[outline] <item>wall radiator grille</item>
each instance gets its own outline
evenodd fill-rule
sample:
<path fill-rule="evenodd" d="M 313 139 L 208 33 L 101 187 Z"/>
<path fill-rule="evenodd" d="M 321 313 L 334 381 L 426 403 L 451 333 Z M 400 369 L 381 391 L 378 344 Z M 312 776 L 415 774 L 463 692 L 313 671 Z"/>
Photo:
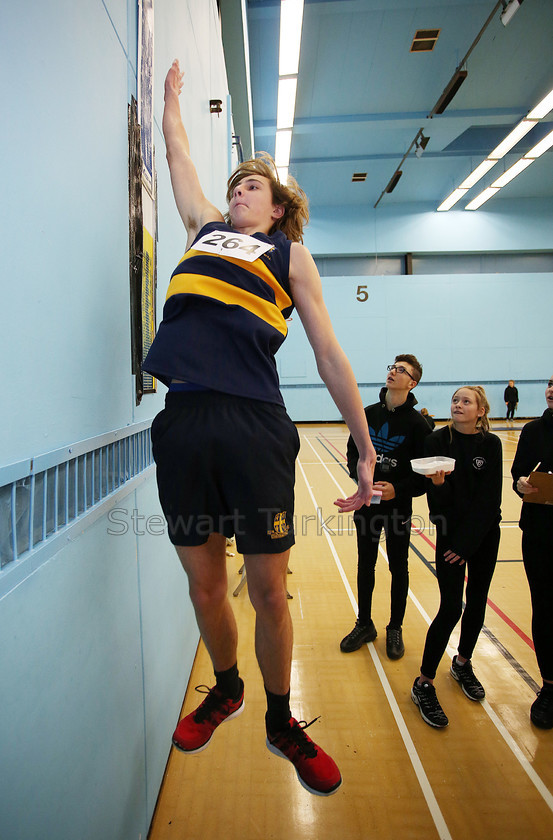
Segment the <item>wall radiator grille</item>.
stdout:
<path fill-rule="evenodd" d="M 24 558 L 82 517 L 153 464 L 150 436 L 150 420 L 66 448 L 0 469 L 0 560 L 2 569 L 16 561 Z"/>

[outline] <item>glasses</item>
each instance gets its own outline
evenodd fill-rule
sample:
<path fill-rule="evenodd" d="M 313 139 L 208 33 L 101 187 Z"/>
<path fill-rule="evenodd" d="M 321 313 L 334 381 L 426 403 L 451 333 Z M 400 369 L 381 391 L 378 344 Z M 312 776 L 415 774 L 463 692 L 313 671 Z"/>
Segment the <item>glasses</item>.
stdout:
<path fill-rule="evenodd" d="M 402 365 L 391 364 L 387 366 L 387 371 L 395 371 L 400 374 L 404 373 L 408 375 L 411 379 L 415 378 L 411 372 Z"/>

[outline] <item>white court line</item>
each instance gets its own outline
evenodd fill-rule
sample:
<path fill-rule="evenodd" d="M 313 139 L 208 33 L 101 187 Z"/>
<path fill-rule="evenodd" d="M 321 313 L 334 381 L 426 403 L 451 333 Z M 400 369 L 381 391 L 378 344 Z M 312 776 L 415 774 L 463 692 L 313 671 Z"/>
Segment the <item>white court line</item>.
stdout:
<path fill-rule="evenodd" d="M 512 736 L 508 731 L 501 720 L 485 698 L 481 704 L 494 724 L 507 745 L 511 750 L 534 785 L 550 809 L 553 810 L 553 796 L 545 784 L 536 772 Z M 430 625 L 432 620 L 426 612 L 420 603 L 409 588 L 409 596 L 427 624 Z M 445 651 L 451 659 L 456 655 L 457 651 L 449 645 Z M 378 548 L 388 563 L 387 556 L 380 544 Z"/>
<path fill-rule="evenodd" d="M 301 619 L 303 620 L 304 618 L 302 603 L 301 598 L 301 592 L 298 587 L 297 592 L 297 596 L 299 604 L 299 610 Z"/>
<path fill-rule="evenodd" d="M 394 696 L 390 685 L 373 644 L 369 642 L 368 647 L 377 672 L 405 746 L 438 833 L 441 840 L 452 840 L 449 830 L 440 809 L 413 742 Z M 329 534 L 325 528 L 324 533 L 341 578 L 355 613 L 357 615 L 357 604 L 344 570 Z M 317 514 L 322 521 L 320 509 L 314 496 L 301 463 L 298 457 L 297 462 Z"/>
<path fill-rule="evenodd" d="M 485 710 L 498 731 L 546 803 L 553 812 L 553 796 L 541 778 L 536 772 L 529 761 L 490 705 L 486 699 L 481 704 Z M 431 620 L 409 588 L 409 596 L 429 626 Z M 321 463 L 339 490 L 343 499 L 346 494 L 335 478 L 319 457 Z M 326 538 L 332 547 L 332 552 L 337 563 L 339 562 L 329 535 L 323 525 Z M 376 655 L 372 642 L 369 647 L 373 661 Z M 457 652 L 448 645 L 447 652 L 451 657 Z M 300 464 L 308 489 L 311 495 L 311 490 Z M 387 556 L 380 545 L 379 549 L 387 561 Z M 357 605 L 353 597 L 354 609 L 357 616 Z M 317 456 L 318 454 L 313 446 L 307 441 Z M 351 591 L 348 583 L 348 596 Z"/>

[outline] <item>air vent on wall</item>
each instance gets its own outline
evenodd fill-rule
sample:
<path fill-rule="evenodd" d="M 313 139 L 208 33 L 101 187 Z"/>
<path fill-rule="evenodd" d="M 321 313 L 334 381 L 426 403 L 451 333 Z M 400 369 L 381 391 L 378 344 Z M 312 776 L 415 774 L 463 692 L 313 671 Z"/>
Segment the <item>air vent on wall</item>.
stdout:
<path fill-rule="evenodd" d="M 422 30 L 417 30 L 414 37 L 410 50 L 412 52 L 423 52 L 432 51 L 436 43 L 440 33 L 441 29 L 426 29 Z"/>
<path fill-rule="evenodd" d="M 363 182 L 366 180 L 367 174 L 366 172 L 359 172 L 357 173 L 353 173 L 352 178 L 352 182 Z"/>

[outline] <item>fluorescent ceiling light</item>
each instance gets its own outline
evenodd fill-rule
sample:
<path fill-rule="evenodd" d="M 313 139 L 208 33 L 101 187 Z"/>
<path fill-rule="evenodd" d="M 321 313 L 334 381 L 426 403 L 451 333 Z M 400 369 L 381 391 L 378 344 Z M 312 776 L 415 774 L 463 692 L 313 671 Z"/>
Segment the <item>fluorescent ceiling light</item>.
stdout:
<path fill-rule="evenodd" d="M 460 187 L 455 190 L 438 206 L 437 211 L 446 211 L 450 209 L 465 195 L 469 188 L 462 188 Z"/>
<path fill-rule="evenodd" d="M 497 161 L 486 159 L 460 184 L 460 188 L 464 189 L 468 189 L 475 185 L 491 168 L 496 165 Z"/>
<path fill-rule="evenodd" d="M 533 162 L 533 159 L 527 159 L 521 158 L 501 175 L 501 176 L 492 183 L 491 188 L 499 188 L 503 187 Z"/>
<path fill-rule="evenodd" d="M 553 109 L 553 90 L 551 90 L 505 138 L 488 156 L 460 185 L 456 190 L 441 203 L 437 209 L 441 211 L 450 209 L 462 196 L 469 189 L 473 186 L 533 128 L 539 120 L 547 116 Z M 466 206 L 465 209 L 475 210 L 494 195 L 502 187 L 527 168 L 530 163 L 548 150 L 553 147 L 553 130 L 512 166 L 494 181 L 491 187 L 485 190 Z M 524 0 L 511 0 L 501 17 L 508 16 L 506 24 Z"/>
<path fill-rule="evenodd" d="M 292 133 L 292 129 L 288 129 L 284 130 L 276 131 L 275 162 L 277 168 L 282 167 L 287 167 L 289 164 Z"/>
<path fill-rule="evenodd" d="M 488 187 L 474 199 L 470 203 L 466 205 L 465 210 L 475 210 L 477 209 L 499 191 L 499 188 Z"/>
<path fill-rule="evenodd" d="M 492 152 L 488 156 L 489 159 L 494 159 L 498 160 L 510 151 L 516 144 L 523 137 L 537 124 L 537 121 L 523 119 Z"/>
<path fill-rule="evenodd" d="M 502 22 L 504 26 L 508 25 L 508 24 L 512 18 L 518 10 L 523 0 L 511 0 L 509 2 L 500 16 Z"/>
<path fill-rule="evenodd" d="M 282 184 L 286 185 L 288 180 L 288 167 L 277 167 L 277 171 L 280 182 Z"/>
<path fill-rule="evenodd" d="M 304 0 L 281 0 L 280 23 L 280 37 L 279 76 L 298 74 Z"/>
<path fill-rule="evenodd" d="M 546 151 L 553 146 L 553 131 L 548 134 L 537 144 L 524 155 L 524 159 L 534 159 L 540 156 Z"/>
<path fill-rule="evenodd" d="M 547 115 L 553 108 L 553 89 L 543 100 L 530 111 L 526 118 L 527 119 L 541 119 Z"/>
<path fill-rule="evenodd" d="M 297 77 L 292 78 L 283 78 L 279 79 L 278 88 L 277 125 L 277 130 L 293 127 L 295 107 L 297 84 Z"/>

